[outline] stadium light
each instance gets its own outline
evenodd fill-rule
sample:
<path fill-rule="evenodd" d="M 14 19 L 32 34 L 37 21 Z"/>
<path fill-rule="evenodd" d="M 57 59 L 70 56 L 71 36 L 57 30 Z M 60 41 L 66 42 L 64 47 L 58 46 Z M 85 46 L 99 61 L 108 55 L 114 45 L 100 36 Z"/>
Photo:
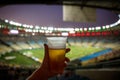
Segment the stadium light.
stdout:
<path fill-rule="evenodd" d="M 114 23 L 109 25 L 111 26 L 109 27 L 113 27 L 117 25 L 118 25 L 118 23 Z"/>
<path fill-rule="evenodd" d="M 106 25 L 106 28 L 109 28 L 109 25 Z"/>
<path fill-rule="evenodd" d="M 92 28 L 89 28 L 89 30 L 92 30 Z"/>
<path fill-rule="evenodd" d="M 36 24 L 35 29 L 39 29 L 41 28 L 37 25 Z"/>
<path fill-rule="evenodd" d="M 120 24 L 120 19 L 116 22 L 119 24 Z"/>
<path fill-rule="evenodd" d="M 80 27 L 80 31 L 83 31 L 82 27 L 81 29 Z"/>
<path fill-rule="evenodd" d="M 84 31 L 87 31 L 87 28 L 84 28 Z"/>
<path fill-rule="evenodd" d="M 103 26 L 101 27 L 104 29 L 107 27 Z"/>
<path fill-rule="evenodd" d="M 8 23 L 9 22 L 6 18 L 5 22 Z"/>
<path fill-rule="evenodd" d="M 9 21 L 9 23 L 13 25 L 15 23 L 13 21 Z"/>
<path fill-rule="evenodd" d="M 62 32 L 61 35 L 64 36 L 68 36 L 68 32 Z"/>
<path fill-rule="evenodd" d="M 19 34 L 19 31 L 17 30 L 11 30 L 10 29 L 9 34 Z"/>
<path fill-rule="evenodd" d="M 120 14 L 118 16 L 120 19 Z"/>
<path fill-rule="evenodd" d="M 69 33 L 75 33 L 75 31 L 69 31 Z"/>
<path fill-rule="evenodd" d="M 27 27 L 27 25 L 25 24 L 21 25 L 24 27 Z"/>
<path fill-rule="evenodd" d="M 94 26 L 93 28 L 92 26 L 92 30 L 95 30 Z"/>
<path fill-rule="evenodd" d="M 40 33 L 44 33 L 46 31 L 43 30 L 39 30 Z"/>
<path fill-rule="evenodd" d="M 43 27 L 42 25 L 41 29 L 46 30 L 47 30 L 47 27 Z"/>
<path fill-rule="evenodd" d="M 96 27 L 96 30 L 100 30 L 102 28 L 100 27 Z"/>
<path fill-rule="evenodd" d="M 22 24 L 17 22 L 11 21 L 9 22 L 11 25 L 22 26 Z M 6 19 L 6 21 L 7 21 L 7 20 Z"/>
<path fill-rule="evenodd" d="M 45 30 L 45 33 L 49 33 L 49 30 Z"/>
<path fill-rule="evenodd" d="M 48 30 L 53 31 L 53 27 L 48 27 Z"/>
<path fill-rule="evenodd" d="M 32 33 L 33 37 L 35 34 L 36 33 Z"/>
<path fill-rule="evenodd" d="M 32 32 L 32 29 L 27 29 L 28 32 Z"/>
<path fill-rule="evenodd" d="M 75 28 L 75 31 L 79 31 L 79 28 Z"/>
<path fill-rule="evenodd" d="M 55 31 L 59 30 L 57 29 L 59 28 L 54 28 Z"/>
<path fill-rule="evenodd" d="M 33 28 L 33 25 L 29 25 L 30 28 Z"/>
<path fill-rule="evenodd" d="M 33 32 L 36 32 L 35 28 L 34 30 L 33 28 Z"/>

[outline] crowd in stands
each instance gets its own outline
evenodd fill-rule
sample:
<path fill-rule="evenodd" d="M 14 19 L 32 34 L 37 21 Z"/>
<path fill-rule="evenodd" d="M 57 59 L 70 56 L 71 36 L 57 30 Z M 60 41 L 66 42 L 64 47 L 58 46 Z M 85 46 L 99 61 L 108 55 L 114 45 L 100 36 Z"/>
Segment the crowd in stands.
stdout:
<path fill-rule="evenodd" d="M 0 62 L 0 80 L 24 80 L 29 76 L 30 76 L 35 69 L 36 68 L 26 68 L 18 66 L 17 65 L 11 66 L 7 64 Z"/>
<path fill-rule="evenodd" d="M 15 66 L 17 67 L 13 66 L 15 67 L 11 66 L 10 66 L 6 64 L 0 63 L 0 80 L 25 80 L 37 69 L 35 68 L 27 68 L 19 67 Z M 77 74 L 76 74 L 75 70 L 71 69 L 66 69 L 62 75 L 60 75 L 53 77 L 49 78 L 49 80 L 90 80 L 88 77 Z"/>
<path fill-rule="evenodd" d="M 120 37 L 108 36 L 109 37 L 99 36 L 92 37 L 94 36 L 88 37 L 70 37 L 69 35 L 68 40 L 67 42 L 71 44 L 69 45 L 75 45 L 84 46 L 88 45 L 86 46 L 100 47 L 104 47 L 115 48 L 120 47 Z M 19 37 L 13 36 L 11 37 L 1 37 L 0 40 L 4 41 L 5 42 L 12 47 L 17 50 L 25 49 L 29 49 L 30 47 L 33 48 L 38 48 L 43 47 L 43 43 L 46 43 L 46 36 L 39 36 L 23 37 Z"/>
<path fill-rule="evenodd" d="M 88 46 L 99 47 L 97 48 L 102 47 L 108 48 L 109 47 L 113 49 L 113 51 L 109 53 L 105 54 L 107 55 L 102 55 L 94 59 L 96 60 L 95 63 L 105 61 L 116 59 L 120 59 L 120 38 L 110 37 L 105 37 L 107 38 L 101 37 L 68 37 L 68 41 L 67 43 L 69 46 L 72 45 L 86 46 L 86 45 Z M 7 38 L 3 37 L 0 40 L 4 41 L 2 42 L 0 42 L 0 55 L 3 55 L 8 52 L 12 51 L 16 51 L 24 49 L 30 49 L 39 48 L 43 48 L 43 44 L 47 41 L 45 41 L 45 37 L 36 36 L 36 37 L 29 38 L 23 37 L 25 38 L 21 37 L 10 37 L 12 38 L 5 37 Z M 25 80 L 25 78 L 26 78 L 36 69 L 34 68 L 31 69 L 27 68 L 21 67 L 17 65 L 11 65 L 13 66 L 0 62 L 0 80 Z M 67 74 L 64 75 L 60 77 L 61 79 L 59 80 L 79 80 L 80 79 L 71 79 L 72 77 L 73 76 L 68 77 L 70 78 L 68 79 L 67 78 L 67 77 L 66 76 L 70 76 Z M 6 42 L 6 44 L 3 44 L 3 42 Z M 62 78 L 65 77 L 66 77 L 66 78 L 66 79 L 64 79 Z M 85 80 L 90 80 L 86 78 Z M 81 78 L 83 77 L 78 77 Z M 7 44 L 9 45 L 6 45 Z"/>

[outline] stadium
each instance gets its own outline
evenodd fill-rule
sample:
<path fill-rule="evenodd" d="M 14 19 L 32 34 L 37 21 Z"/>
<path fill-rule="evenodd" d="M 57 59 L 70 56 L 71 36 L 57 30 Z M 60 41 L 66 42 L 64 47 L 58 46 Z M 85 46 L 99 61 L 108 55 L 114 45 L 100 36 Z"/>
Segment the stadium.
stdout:
<path fill-rule="evenodd" d="M 90 77 L 91 80 L 106 80 L 106 78 L 104 79 L 100 77 L 103 76 L 107 77 L 107 79 L 112 80 L 119 80 L 118 77 L 120 66 L 120 16 L 118 13 L 117 15 L 117 20 L 116 20 L 109 24 L 105 24 L 98 26 L 93 26 L 85 25 L 85 27 L 82 27 L 79 25 L 72 27 L 70 27 L 74 25 L 67 25 L 67 27 L 60 27 L 61 25 L 56 27 L 46 26 L 37 26 L 40 25 L 34 26 L 30 25 L 25 23 L 25 24 L 7 19 L 2 17 L 0 19 L 0 80 L 10 80 L 11 77 L 13 78 L 11 80 L 24 80 L 36 69 L 40 66 L 43 60 L 44 56 L 44 44 L 47 43 L 46 38 L 47 37 L 55 36 L 58 37 L 64 36 L 68 38 L 67 39 L 66 47 L 71 49 L 71 51 L 65 55 L 71 60 L 66 68 L 67 69 L 72 69 L 76 70 L 76 73 L 82 75 L 86 75 L 84 76 Z M 97 73 L 100 75 L 96 77 L 93 76 Z M 99 70 L 102 72 L 97 72 Z M 2 13 L 2 9 L 1 11 L 0 13 Z M 94 71 L 90 72 L 90 70 Z M 93 75 L 89 75 L 92 74 L 93 72 Z M 91 73 L 87 73 L 87 72 L 89 72 Z M 112 75 L 111 76 L 111 77 L 108 76 Z"/>

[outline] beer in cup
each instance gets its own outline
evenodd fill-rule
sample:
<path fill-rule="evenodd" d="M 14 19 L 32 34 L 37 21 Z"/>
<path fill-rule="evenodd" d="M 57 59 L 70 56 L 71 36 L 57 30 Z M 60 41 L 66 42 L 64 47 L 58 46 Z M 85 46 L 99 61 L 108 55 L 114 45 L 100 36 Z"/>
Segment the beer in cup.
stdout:
<path fill-rule="evenodd" d="M 49 50 L 49 58 L 50 70 L 54 73 L 58 72 L 61 73 L 64 71 L 64 63 L 65 57 L 66 45 L 67 37 L 47 37 L 47 42 Z"/>

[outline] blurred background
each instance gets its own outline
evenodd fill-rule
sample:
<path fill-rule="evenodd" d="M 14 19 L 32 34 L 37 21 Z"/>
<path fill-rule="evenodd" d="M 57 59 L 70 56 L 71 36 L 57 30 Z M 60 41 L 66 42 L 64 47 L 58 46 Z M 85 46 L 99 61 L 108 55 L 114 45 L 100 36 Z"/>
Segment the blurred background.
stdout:
<path fill-rule="evenodd" d="M 69 0 L 54 0 L 49 2 L 47 1 L 20 1 L 14 1 L 2 0 L 0 5 L 0 80 L 24 80 L 29 76 L 33 73 L 32 72 L 40 66 L 43 60 L 44 54 L 44 43 L 48 43 L 46 41 L 46 37 L 56 36 L 58 37 L 63 36 L 67 36 L 67 41 L 66 46 L 72 50 L 65 56 L 70 57 L 70 61 L 65 69 L 66 70 L 75 70 L 75 73 L 80 76 L 84 76 L 90 79 L 91 80 L 107 80 L 105 79 L 114 80 L 119 80 L 120 68 L 120 9 L 119 0 L 113 0 L 115 1 L 109 0 L 98 1 L 96 0 L 73 0 L 75 1 Z M 86 78 L 82 78 L 81 80 L 86 80 Z"/>

